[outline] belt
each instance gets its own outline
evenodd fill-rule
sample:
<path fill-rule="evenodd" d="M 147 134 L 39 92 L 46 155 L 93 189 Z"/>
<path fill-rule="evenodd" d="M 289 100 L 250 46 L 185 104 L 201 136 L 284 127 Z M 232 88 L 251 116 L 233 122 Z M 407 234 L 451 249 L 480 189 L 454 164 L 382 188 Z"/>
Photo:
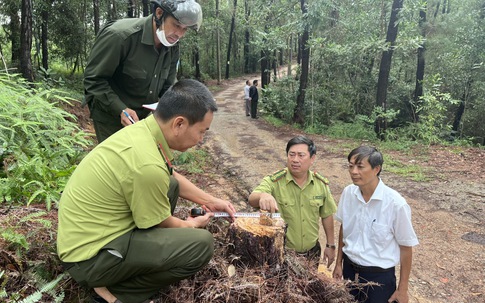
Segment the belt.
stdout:
<path fill-rule="evenodd" d="M 364 266 L 357 264 L 350 260 L 346 254 L 343 254 L 344 261 L 348 263 L 353 269 L 355 272 L 360 273 L 379 273 L 386 272 L 394 270 L 395 267 L 387 268 L 388 269 L 375 266 Z"/>
<path fill-rule="evenodd" d="M 304 252 L 295 252 L 300 256 L 310 257 L 317 256 L 319 259 L 321 252 L 321 247 L 319 242 L 317 239 L 316 245 L 312 248 Z"/>

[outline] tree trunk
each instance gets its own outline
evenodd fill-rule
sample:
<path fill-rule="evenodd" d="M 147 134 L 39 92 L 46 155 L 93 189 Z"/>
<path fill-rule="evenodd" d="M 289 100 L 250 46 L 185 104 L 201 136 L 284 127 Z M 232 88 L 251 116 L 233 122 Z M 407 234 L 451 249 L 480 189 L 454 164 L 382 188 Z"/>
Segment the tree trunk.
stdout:
<path fill-rule="evenodd" d="M 49 14 L 49 10 L 47 7 L 43 6 L 41 13 L 41 17 L 42 21 L 41 26 L 41 38 L 42 60 L 42 67 L 47 71 L 49 67 L 48 62 L 48 28 Z M 44 5 L 49 5 L 47 4 L 51 2 L 45 2 Z"/>
<path fill-rule="evenodd" d="M 227 254 L 237 257 L 233 258 L 236 264 L 249 268 L 256 267 L 261 267 L 266 265 L 271 266 L 281 266 L 284 261 L 285 225 L 283 219 L 271 219 L 263 214 L 260 218 L 239 218 L 228 228 L 228 242 L 232 244 L 228 248 Z"/>
<path fill-rule="evenodd" d="M 133 18 L 134 16 L 135 7 L 134 0 L 128 0 L 127 3 L 127 14 L 128 18 Z"/>
<path fill-rule="evenodd" d="M 388 83 L 392 59 L 393 51 L 398 32 L 398 14 L 403 6 L 403 0 L 394 0 L 393 2 L 392 9 L 387 31 L 386 42 L 388 45 L 388 49 L 383 52 L 380 67 L 377 88 L 376 106 L 381 107 L 385 113 L 387 107 L 387 93 Z M 375 127 L 375 131 L 380 139 L 384 139 L 384 134 L 387 127 L 387 122 L 384 118 L 380 117 L 376 120 Z"/>
<path fill-rule="evenodd" d="M 237 0 L 234 0 L 233 10 L 231 24 L 229 35 L 228 47 L 227 54 L 226 68 L 225 79 L 229 79 L 230 69 L 230 60 L 232 43 L 234 30 L 235 28 L 236 11 L 237 5 Z"/>
<path fill-rule="evenodd" d="M 270 66 L 269 55 L 266 53 L 269 51 L 261 50 L 261 66 L 261 88 L 265 88 L 270 82 L 270 75 L 271 71 Z M 265 39 L 262 44 L 265 45 Z"/>
<path fill-rule="evenodd" d="M 249 24 L 250 10 L 248 0 L 244 0 L 245 12 L 245 18 L 246 24 L 244 34 L 244 47 L 243 51 L 244 61 L 244 73 L 248 73 L 251 71 L 250 60 L 250 47 L 249 49 L 250 42 L 250 35 L 249 28 L 247 25 Z"/>
<path fill-rule="evenodd" d="M 465 87 L 458 107 L 456 111 L 452 128 L 454 136 L 461 137 L 460 130 L 460 129 L 462 118 L 465 112 L 466 105 L 473 81 L 470 76 L 467 80 L 465 84 Z"/>
<path fill-rule="evenodd" d="M 296 58 L 296 62 L 299 66 L 301 63 L 301 48 L 302 50 L 301 41 L 301 36 L 302 35 L 298 34 L 297 41 L 297 47 Z M 297 76 L 298 78 L 298 73 Z"/>
<path fill-rule="evenodd" d="M 100 27 L 99 10 L 99 0 L 93 0 L 93 10 L 94 26 L 94 30 L 96 36 L 99 31 Z"/>
<path fill-rule="evenodd" d="M 220 47 L 221 49 L 220 40 L 220 33 L 219 26 L 217 26 L 216 29 L 216 50 L 217 78 L 217 84 L 220 85 L 221 83 L 221 71 L 220 52 Z M 219 20 L 220 16 L 220 13 L 219 0 L 216 0 L 216 20 Z"/>
<path fill-rule="evenodd" d="M 419 26 L 421 30 L 421 34 L 423 39 L 422 45 L 418 48 L 417 57 L 416 83 L 415 87 L 414 98 L 414 103 L 410 106 L 412 118 L 415 123 L 419 121 L 419 114 L 417 110 L 421 102 L 421 98 L 423 95 L 423 83 L 425 71 L 425 46 L 426 32 L 425 28 L 426 18 L 427 5 L 425 3 L 420 11 L 420 15 Z"/>
<path fill-rule="evenodd" d="M 307 11 L 307 7 L 306 0 L 300 0 L 301 6 L 302 15 L 303 15 L 302 19 L 304 24 L 304 31 L 301 40 L 300 51 L 301 49 L 301 67 L 300 82 L 299 89 L 296 102 L 296 106 L 294 111 L 293 122 L 299 124 L 303 126 L 305 121 L 304 108 L 306 90 L 308 82 L 309 63 L 310 55 L 310 50 L 307 44 L 309 37 L 309 26 L 306 19 Z"/>
<path fill-rule="evenodd" d="M 9 39 L 11 42 L 11 60 L 13 66 L 20 69 L 21 40 L 21 32 L 20 28 L 21 26 L 20 19 L 18 13 L 19 8 L 20 10 L 20 5 L 15 1 L 9 1 L 7 8 L 8 12 L 7 13 L 9 17 L 10 21 L 9 27 L 10 33 Z"/>
<path fill-rule="evenodd" d="M 435 20 L 439 12 L 440 6 L 440 4 L 441 0 L 438 0 L 436 4 L 436 7 L 433 17 Z"/>
<path fill-rule="evenodd" d="M 109 0 L 105 3 L 107 4 L 107 9 L 108 21 L 116 20 L 117 19 L 117 15 L 116 0 Z"/>
<path fill-rule="evenodd" d="M 287 68 L 287 77 L 290 77 L 291 75 L 292 69 L 292 65 L 293 47 L 293 36 L 294 35 L 290 34 L 288 45 L 289 45 L 288 50 L 288 58 L 287 63 L 288 61 Z"/>
<path fill-rule="evenodd" d="M 195 78 L 199 81 L 201 81 L 201 77 L 200 62 L 199 63 L 200 59 L 199 47 L 197 46 L 196 46 L 194 51 L 195 69 Z"/>
<path fill-rule="evenodd" d="M 112 0 L 111 9 L 112 7 L 112 14 L 113 20 L 117 20 L 118 19 L 117 8 L 117 4 L 116 0 Z"/>
<path fill-rule="evenodd" d="M 273 52 L 272 68 L 273 72 L 273 82 L 277 82 L 276 81 L 278 74 L 277 70 L 278 62 L 277 57 L 278 59 L 278 54 L 276 48 Z"/>
<path fill-rule="evenodd" d="M 24 78 L 31 82 L 34 80 L 33 70 L 31 57 L 32 39 L 32 4 L 31 0 L 22 0 L 21 13 L 21 36 L 20 66 L 20 72 Z"/>
<path fill-rule="evenodd" d="M 142 0 L 143 12 L 143 17 L 145 17 L 149 15 L 150 14 L 149 5 L 149 0 Z"/>
<path fill-rule="evenodd" d="M 332 28 L 336 27 L 339 21 L 340 16 L 339 14 L 339 10 L 335 7 L 331 10 L 330 15 L 330 28 Z"/>

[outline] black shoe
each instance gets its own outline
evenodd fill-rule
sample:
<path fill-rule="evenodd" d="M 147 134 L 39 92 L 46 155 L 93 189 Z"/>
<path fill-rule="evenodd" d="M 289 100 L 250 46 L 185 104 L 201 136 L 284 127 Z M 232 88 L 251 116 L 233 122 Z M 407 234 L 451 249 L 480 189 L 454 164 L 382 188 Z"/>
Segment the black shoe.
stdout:
<path fill-rule="evenodd" d="M 250 116 L 250 114 L 246 114 L 246 116 Z"/>

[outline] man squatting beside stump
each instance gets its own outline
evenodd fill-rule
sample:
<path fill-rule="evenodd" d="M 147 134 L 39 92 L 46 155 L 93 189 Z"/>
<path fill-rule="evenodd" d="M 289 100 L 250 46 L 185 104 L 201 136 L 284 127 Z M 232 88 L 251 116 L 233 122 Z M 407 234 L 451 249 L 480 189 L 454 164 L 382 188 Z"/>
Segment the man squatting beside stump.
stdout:
<path fill-rule="evenodd" d="M 181 80 L 172 86 L 161 98 L 154 114 L 117 132 L 95 147 L 81 162 L 73 173 L 62 194 L 59 206 L 59 219 L 57 243 L 58 254 L 66 270 L 80 285 L 94 289 L 99 296 L 94 302 L 138 303 L 148 299 L 162 288 L 193 275 L 206 265 L 212 257 L 214 251 L 212 234 L 204 229 L 213 214 L 209 212 L 203 216 L 193 217 L 183 220 L 172 216 L 179 196 L 201 205 L 208 211 L 226 211 L 232 216 L 236 210 L 230 202 L 216 198 L 200 189 L 173 169 L 171 162 L 173 158 L 171 150 L 184 151 L 201 142 L 212 121 L 214 113 L 217 109 L 213 96 L 203 84 L 193 80 Z"/>

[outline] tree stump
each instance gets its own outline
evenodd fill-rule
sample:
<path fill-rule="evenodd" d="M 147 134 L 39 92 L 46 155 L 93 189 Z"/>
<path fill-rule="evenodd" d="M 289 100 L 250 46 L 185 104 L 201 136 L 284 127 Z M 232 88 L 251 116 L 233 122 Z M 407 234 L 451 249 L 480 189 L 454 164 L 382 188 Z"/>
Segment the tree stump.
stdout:
<path fill-rule="evenodd" d="M 284 261 L 284 253 L 286 225 L 282 219 L 272 219 L 264 214 L 259 218 L 238 218 L 230 226 L 228 232 L 228 237 L 230 245 L 227 250 L 228 254 L 235 255 L 234 262 L 247 267 L 254 267 L 267 265 L 272 266 L 282 265 Z"/>

